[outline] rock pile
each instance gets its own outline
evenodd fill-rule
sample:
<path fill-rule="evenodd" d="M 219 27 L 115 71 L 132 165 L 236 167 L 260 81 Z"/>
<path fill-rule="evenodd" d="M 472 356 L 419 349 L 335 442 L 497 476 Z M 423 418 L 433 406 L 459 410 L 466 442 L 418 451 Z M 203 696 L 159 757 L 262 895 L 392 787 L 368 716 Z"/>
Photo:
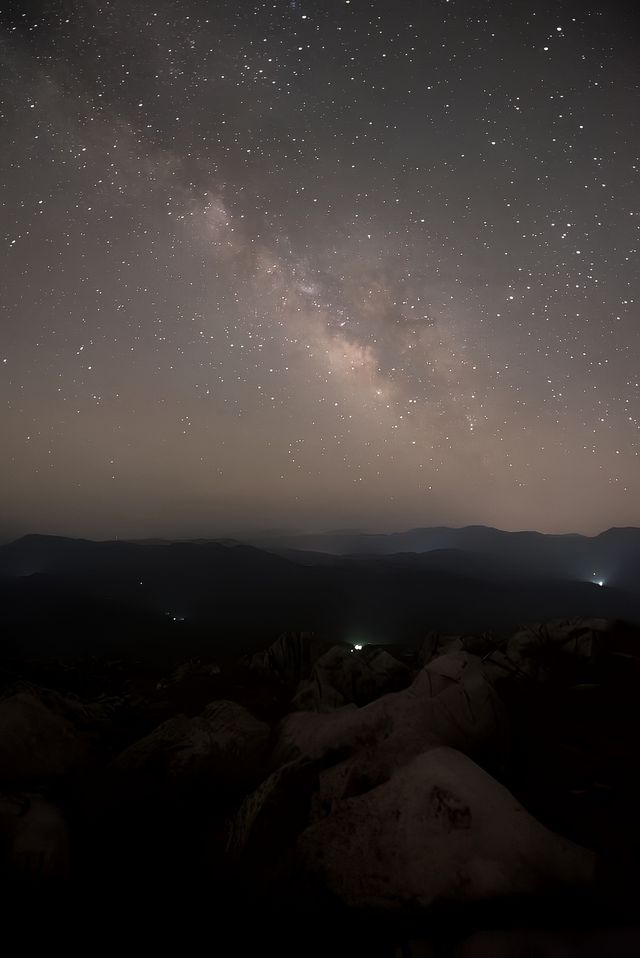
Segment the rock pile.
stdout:
<path fill-rule="evenodd" d="M 640 636 L 619 623 L 574 619 L 524 627 L 508 637 L 428 635 L 411 664 L 394 656 L 393 648 L 332 646 L 307 634 L 285 634 L 234 676 L 241 691 L 249 683 L 277 683 L 283 691 L 281 714 L 266 720 L 235 699 L 222 667 L 199 661 L 149 683 L 148 700 L 127 692 L 108 707 L 23 682 L 4 690 L 0 706 L 0 874 L 4 882 L 68 883 L 104 880 L 158 885 L 193 882 L 230 900 L 286 901 L 289 894 L 304 908 L 382 916 L 391 921 L 425 920 L 439 909 L 471 907 L 494 901 L 601 892 L 598 874 L 619 875 L 621 888 L 640 863 L 640 827 L 636 824 L 640 787 L 638 688 Z M 157 700 L 196 675 L 225 693 L 193 714 L 182 712 L 157 723 Z M 480 935 L 454 944 L 461 956 L 481 954 L 489 939 Z M 496 931 L 496 955 L 512 946 Z M 137 862 L 128 877 L 128 860 Z"/>

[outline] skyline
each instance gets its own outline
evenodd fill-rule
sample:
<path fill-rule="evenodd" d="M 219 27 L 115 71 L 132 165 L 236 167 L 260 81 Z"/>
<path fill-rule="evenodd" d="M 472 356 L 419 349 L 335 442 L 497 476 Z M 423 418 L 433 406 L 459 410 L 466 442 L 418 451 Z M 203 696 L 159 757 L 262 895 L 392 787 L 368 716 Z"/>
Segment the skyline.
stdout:
<path fill-rule="evenodd" d="M 317 531 L 291 527 L 263 528 L 257 527 L 235 538 L 223 535 L 166 537 L 162 536 L 139 537 L 115 534 L 111 536 L 72 535 L 59 532 L 45 533 L 30 531 L 10 535 L 0 534 L 0 546 L 24 539 L 63 539 L 92 542 L 155 543 L 172 543 L 217 542 L 233 544 L 250 545 L 269 551 L 268 541 L 277 543 L 278 539 L 286 540 L 320 538 L 329 538 L 340 536 L 383 538 L 401 537 L 416 532 L 428 532 L 442 530 L 449 532 L 459 532 L 471 530 L 484 530 L 504 535 L 534 535 L 552 539 L 574 538 L 593 540 L 612 533 L 640 531 L 640 526 L 611 526 L 592 533 L 579 533 L 569 530 L 547 533 L 531 528 L 521 528 L 507 529 L 479 524 L 463 525 L 419 526 L 408 528 L 383 530 L 374 528 L 368 529 L 356 527 L 327 528 Z M 594 572 L 592 576 L 597 577 L 599 572 Z M 306 547 L 300 551 L 310 551 Z"/>
<path fill-rule="evenodd" d="M 3 406 L 0 538 L 32 532 L 101 538 L 243 536 L 274 528 L 310 531 L 351 528 L 385 532 L 424 526 L 484 524 L 500 528 L 595 534 L 613 526 L 640 526 L 640 325 L 638 311 L 640 204 L 638 20 L 624 5 L 480 3 L 464 0 L 394 5 L 386 2 L 144 3 L 11 4 L 1 13 L 3 74 L 0 119 L 6 131 L 1 157 L 0 400 Z"/>

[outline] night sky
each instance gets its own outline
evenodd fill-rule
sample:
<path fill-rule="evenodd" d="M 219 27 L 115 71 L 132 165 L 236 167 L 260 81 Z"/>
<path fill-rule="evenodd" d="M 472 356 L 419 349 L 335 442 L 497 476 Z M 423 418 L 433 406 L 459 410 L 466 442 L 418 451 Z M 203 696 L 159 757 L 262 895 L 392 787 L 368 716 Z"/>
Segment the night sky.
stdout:
<path fill-rule="evenodd" d="M 318 530 L 345 527 L 384 531 L 418 525 L 484 523 L 504 527 L 593 533 L 613 525 L 640 524 L 640 315 L 638 305 L 640 226 L 640 29 L 631 4 L 479 0 L 283 0 L 261 4 L 250 0 L 132 0 L 53 2 L 1 5 L 0 190 L 0 533 L 44 532 L 102 537 L 242 534 L 277 528 Z"/>

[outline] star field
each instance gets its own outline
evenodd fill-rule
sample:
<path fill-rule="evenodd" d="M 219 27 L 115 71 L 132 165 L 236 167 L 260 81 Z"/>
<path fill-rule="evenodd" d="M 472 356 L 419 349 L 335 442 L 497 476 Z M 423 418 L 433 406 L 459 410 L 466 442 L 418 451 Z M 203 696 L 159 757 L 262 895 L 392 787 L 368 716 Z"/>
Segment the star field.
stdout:
<path fill-rule="evenodd" d="M 238 534 L 272 527 L 321 529 L 347 525 L 382 531 L 415 525 L 485 523 L 507 528 L 595 532 L 612 525 L 640 524 L 640 190 L 638 20 L 625 4 L 408 0 L 402 3 L 356 0 L 55 2 L 7 5 L 1 9 L 0 401 L 2 410 L 1 533 L 35 531 L 101 536 Z"/>

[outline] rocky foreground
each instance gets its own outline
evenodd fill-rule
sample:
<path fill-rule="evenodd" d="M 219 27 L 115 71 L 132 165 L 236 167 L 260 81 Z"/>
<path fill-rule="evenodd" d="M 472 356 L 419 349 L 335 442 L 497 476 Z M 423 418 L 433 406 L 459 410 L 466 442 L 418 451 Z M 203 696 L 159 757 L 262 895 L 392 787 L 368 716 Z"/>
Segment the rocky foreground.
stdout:
<path fill-rule="evenodd" d="M 393 956 L 640 955 L 640 934 L 635 931 L 640 855 L 640 632 L 620 623 L 597 620 L 565 620 L 523 628 L 511 637 L 428 635 L 420 648 L 333 645 L 310 634 L 285 634 L 263 652 L 232 662 L 188 661 L 167 676 L 126 662 L 5 662 L 0 707 L 0 863 L 4 901 L 16 916 L 23 911 L 107 934 L 134 923 L 148 935 L 207 931 L 214 952 Z"/>

